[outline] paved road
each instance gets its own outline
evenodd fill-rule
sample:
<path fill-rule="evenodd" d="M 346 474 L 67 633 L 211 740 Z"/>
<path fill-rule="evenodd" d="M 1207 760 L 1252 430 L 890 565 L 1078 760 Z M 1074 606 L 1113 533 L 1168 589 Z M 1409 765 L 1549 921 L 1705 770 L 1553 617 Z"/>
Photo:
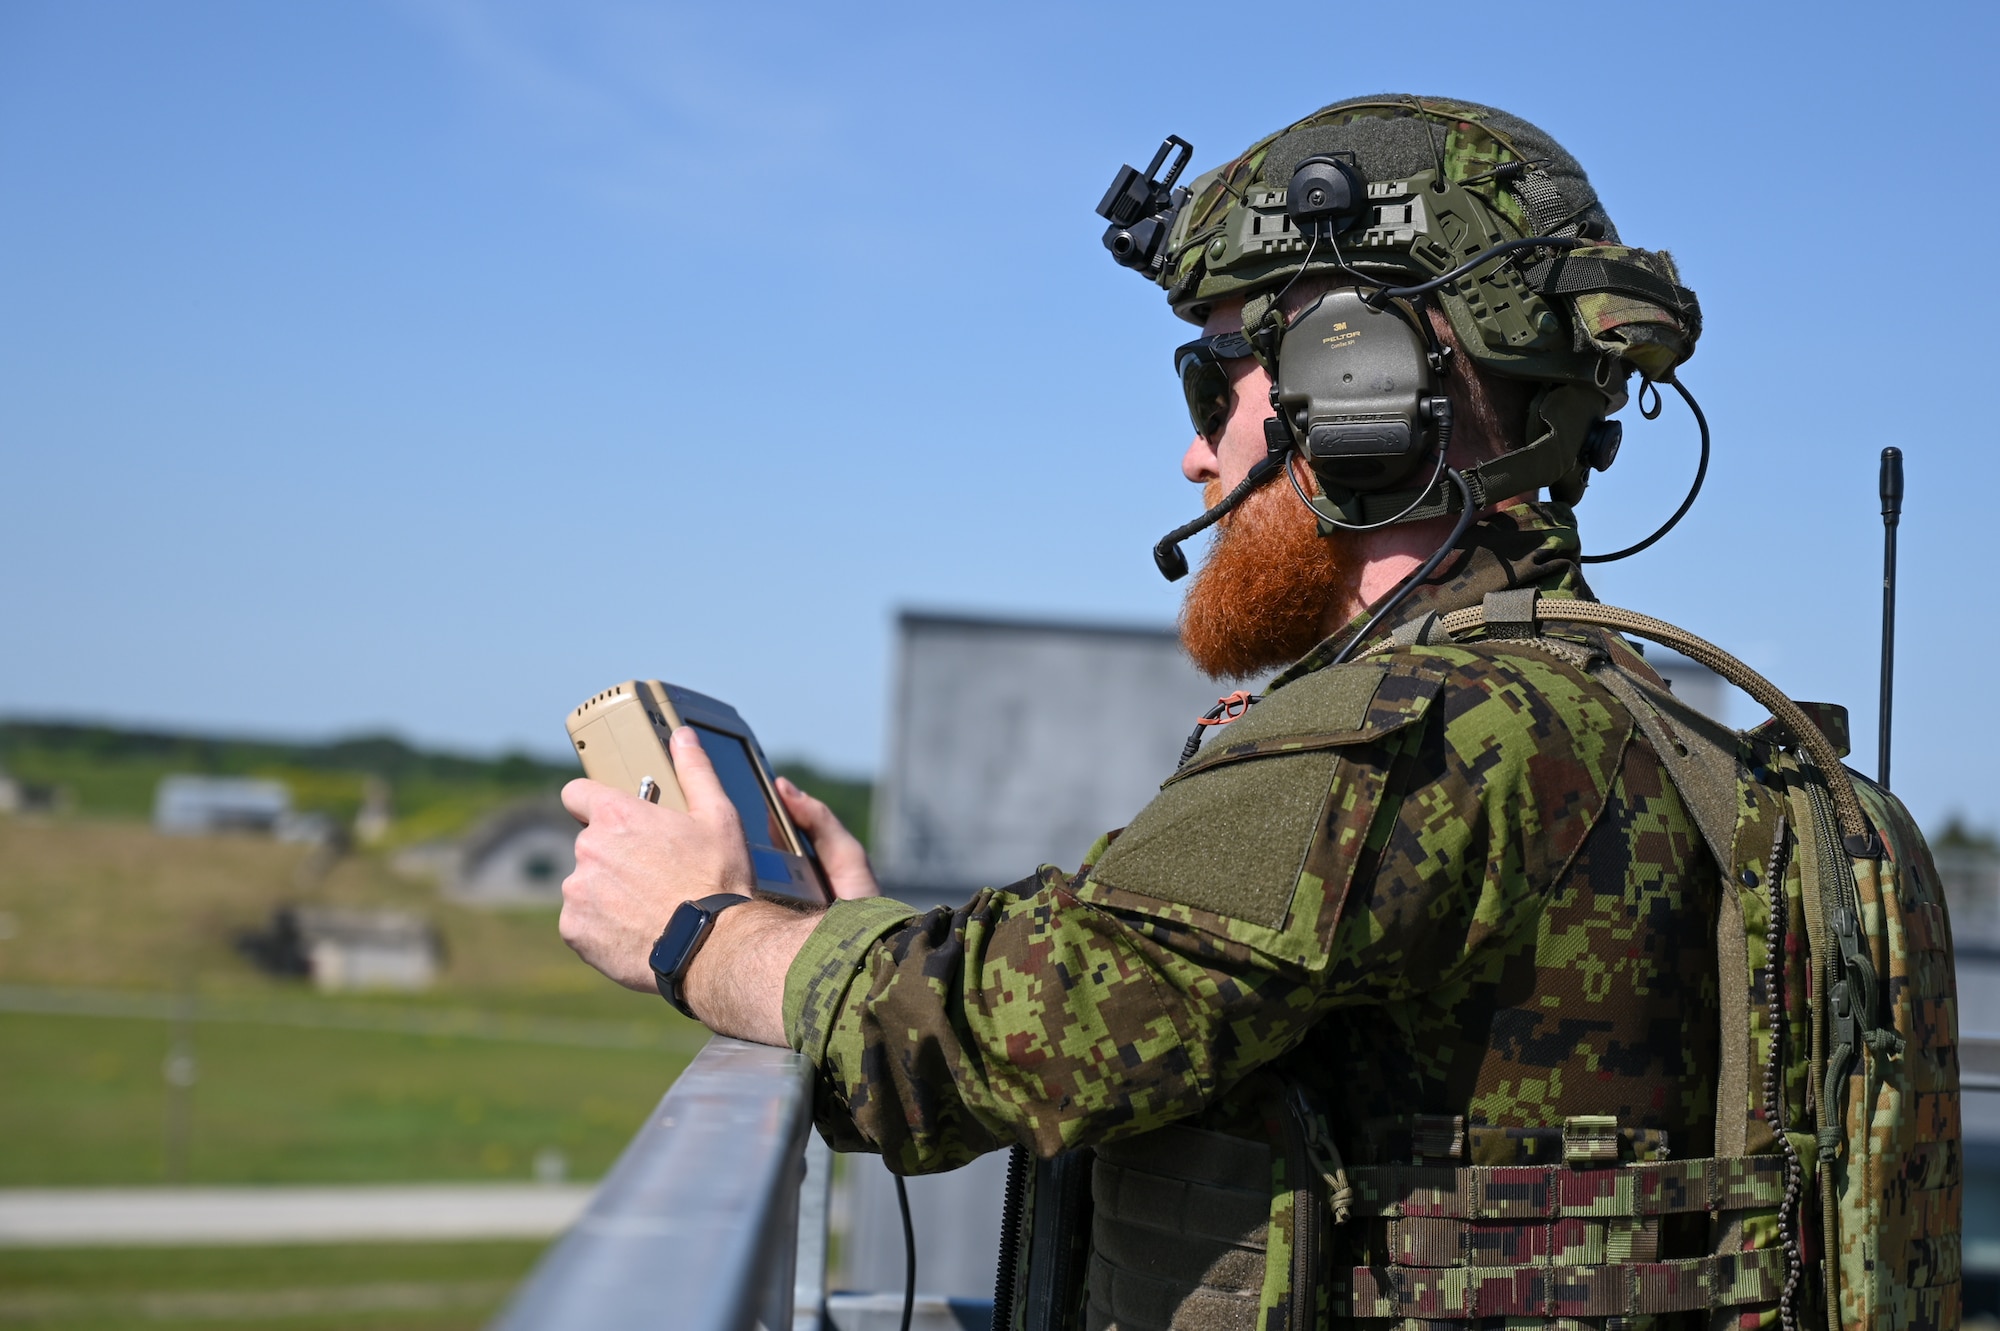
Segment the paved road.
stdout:
<path fill-rule="evenodd" d="M 431 1184 L 419 1185 L 284 1186 L 30 1189 L 0 1190 L 0 1247 L 179 1246 L 551 1238 L 569 1227 L 584 1211 L 593 1189 L 582 1185 Z"/>

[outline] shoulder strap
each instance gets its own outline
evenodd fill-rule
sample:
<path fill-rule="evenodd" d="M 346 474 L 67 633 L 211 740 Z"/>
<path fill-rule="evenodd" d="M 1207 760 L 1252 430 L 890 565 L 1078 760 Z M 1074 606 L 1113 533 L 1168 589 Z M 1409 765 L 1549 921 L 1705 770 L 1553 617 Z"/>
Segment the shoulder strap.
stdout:
<path fill-rule="evenodd" d="M 1703 639 L 1658 619 L 1625 609 L 1577 599 L 1537 596 L 1530 611 L 1536 623 L 1576 623 L 1608 628 L 1665 645 L 1707 667 L 1760 703 L 1793 735 L 1823 776 L 1832 803 L 1844 852 L 1854 859 L 1880 859 L 1884 849 L 1862 808 L 1840 754 L 1808 714 L 1767 679 L 1730 654 Z M 1488 608 L 1483 604 L 1443 614 L 1431 628 L 1430 641 L 1439 641 L 1439 631 L 1452 638 L 1485 626 Z M 1521 610 L 1511 603 L 1502 617 L 1514 620 Z M 1660 754 L 1668 763 L 1679 755 L 1669 747 Z"/>

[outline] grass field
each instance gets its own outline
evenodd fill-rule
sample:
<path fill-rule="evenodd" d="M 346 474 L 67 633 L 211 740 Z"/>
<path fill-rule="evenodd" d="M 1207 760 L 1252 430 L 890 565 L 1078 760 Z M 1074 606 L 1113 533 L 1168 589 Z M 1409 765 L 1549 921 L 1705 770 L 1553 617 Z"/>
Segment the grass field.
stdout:
<path fill-rule="evenodd" d="M 237 1248 L 61 1250 L 0 1250 L 0 1326 L 56 1331 L 110 1331 L 138 1324 L 163 1327 L 282 1327 L 289 1331 L 466 1331 L 486 1323 L 539 1254 L 539 1245 L 523 1243 Z"/>
<path fill-rule="evenodd" d="M 432 888 L 397 879 L 373 856 L 350 857 L 308 895 L 293 885 L 301 849 L 249 838 L 165 838 L 132 823 L 0 820 L 0 908 L 15 924 L 0 946 L 0 1142 L 0 1186 L 143 1183 L 169 1177 L 167 1056 L 178 1044 L 194 1056 L 195 1084 L 186 1091 L 185 1169 L 171 1175 L 189 1182 L 308 1182 L 528 1178 L 537 1152 L 560 1151 L 575 1178 L 600 1175 L 706 1035 L 658 1001 L 614 987 L 576 960 L 555 934 L 553 913 L 489 914 L 444 903 Z M 275 903 L 303 900 L 409 905 L 434 918 L 445 940 L 447 965 L 434 991 L 390 998 L 334 997 L 259 973 L 231 949 L 233 932 L 261 923 Z M 21 1008 L 93 994 L 154 1016 L 54 1015 Z M 185 1001 L 204 1020 L 172 1020 Z"/>
<path fill-rule="evenodd" d="M 467 1005 L 605 1018 L 676 1020 L 664 1004 L 622 990 L 580 964 L 556 936 L 554 911 L 484 912 L 443 900 L 433 884 L 399 878 L 378 853 L 349 855 L 309 889 L 299 886 L 305 848 L 247 836 L 165 837 L 138 823 L 81 819 L 0 819 L 0 911 L 10 917 L 10 937 L 0 938 L 0 984 L 108 986 L 168 993 L 304 993 L 300 985 L 272 980 L 249 965 L 232 947 L 237 932 L 265 925 L 274 907 L 297 904 L 393 905 L 419 911 L 434 921 L 444 940 L 447 962 L 436 988 L 381 1002 Z"/>
<path fill-rule="evenodd" d="M 184 1170 L 174 1152 L 175 1179 L 195 1183 L 338 1182 L 530 1178 L 537 1153 L 559 1152 L 573 1175 L 590 1179 L 603 1173 L 685 1063 L 692 1049 L 639 1051 L 230 1023 L 196 1023 L 190 1030 L 198 1077 L 187 1094 Z M 176 1028 L 171 1022 L 0 1014 L 0 1061 L 8 1088 L 0 1098 L 0 1139 L 15 1144 L 0 1153 L 0 1187 L 128 1184 L 169 1178 L 167 1087 L 161 1072 Z"/>

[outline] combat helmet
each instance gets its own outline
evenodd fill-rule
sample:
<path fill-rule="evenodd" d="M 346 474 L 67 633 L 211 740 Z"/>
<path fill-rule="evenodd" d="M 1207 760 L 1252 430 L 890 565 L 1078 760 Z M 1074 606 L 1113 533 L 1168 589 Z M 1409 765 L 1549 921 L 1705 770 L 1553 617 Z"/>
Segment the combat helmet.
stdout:
<path fill-rule="evenodd" d="M 1176 314 L 1199 325 L 1217 300 L 1241 295 L 1248 347 L 1278 379 L 1287 321 L 1277 295 L 1300 277 L 1331 274 L 1354 284 L 1370 311 L 1429 298 L 1443 311 L 1465 356 L 1486 371 L 1540 385 L 1530 405 L 1526 445 L 1467 471 L 1475 507 L 1507 494 L 1546 487 L 1561 503 L 1581 498 L 1590 469 L 1605 469 L 1615 457 L 1621 430 L 1604 419 L 1623 406 L 1633 371 L 1654 394 L 1692 354 L 1701 329 L 1700 307 L 1667 253 L 1626 246 L 1576 159 L 1542 129 L 1500 110 L 1454 99 L 1388 94 L 1340 100 L 1274 133 L 1185 187 L 1175 184 L 1193 149 L 1181 138 L 1168 138 L 1145 173 L 1124 167 L 1098 209 L 1111 223 L 1103 239 L 1116 260 L 1162 285 Z M 1426 492 L 1407 489 L 1411 477 L 1389 468 L 1387 487 L 1358 479 L 1356 468 L 1314 467 L 1333 509 L 1314 502 L 1325 527 L 1419 520 L 1459 506 L 1440 478 Z M 1310 462 L 1308 413 L 1301 406 L 1287 425 Z"/>

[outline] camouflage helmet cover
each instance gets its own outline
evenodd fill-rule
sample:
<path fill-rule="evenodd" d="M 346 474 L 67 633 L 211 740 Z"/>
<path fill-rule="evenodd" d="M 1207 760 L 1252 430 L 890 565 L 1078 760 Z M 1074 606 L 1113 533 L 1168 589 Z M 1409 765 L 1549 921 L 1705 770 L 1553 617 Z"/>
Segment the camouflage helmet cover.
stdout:
<path fill-rule="evenodd" d="M 1487 368 L 1519 378 L 1607 386 L 1630 368 L 1663 380 L 1693 352 L 1700 312 L 1667 255 L 1625 248 L 1580 164 L 1544 130 L 1501 110 L 1451 99 L 1385 94 L 1337 101 L 1255 144 L 1233 160 L 1195 180 L 1173 223 L 1160 280 L 1177 315 L 1199 324 L 1218 299 L 1268 293 L 1305 271 L 1359 270 L 1392 281 L 1421 281 L 1438 276 L 1488 244 L 1535 235 L 1584 238 L 1589 244 L 1524 271 L 1501 258 L 1438 294 L 1467 354 Z M 1348 157 L 1367 183 L 1375 221 L 1333 246 L 1312 249 L 1284 220 L 1285 191 L 1297 166 L 1309 157 Z M 1415 213 L 1415 226 L 1396 228 Z"/>

